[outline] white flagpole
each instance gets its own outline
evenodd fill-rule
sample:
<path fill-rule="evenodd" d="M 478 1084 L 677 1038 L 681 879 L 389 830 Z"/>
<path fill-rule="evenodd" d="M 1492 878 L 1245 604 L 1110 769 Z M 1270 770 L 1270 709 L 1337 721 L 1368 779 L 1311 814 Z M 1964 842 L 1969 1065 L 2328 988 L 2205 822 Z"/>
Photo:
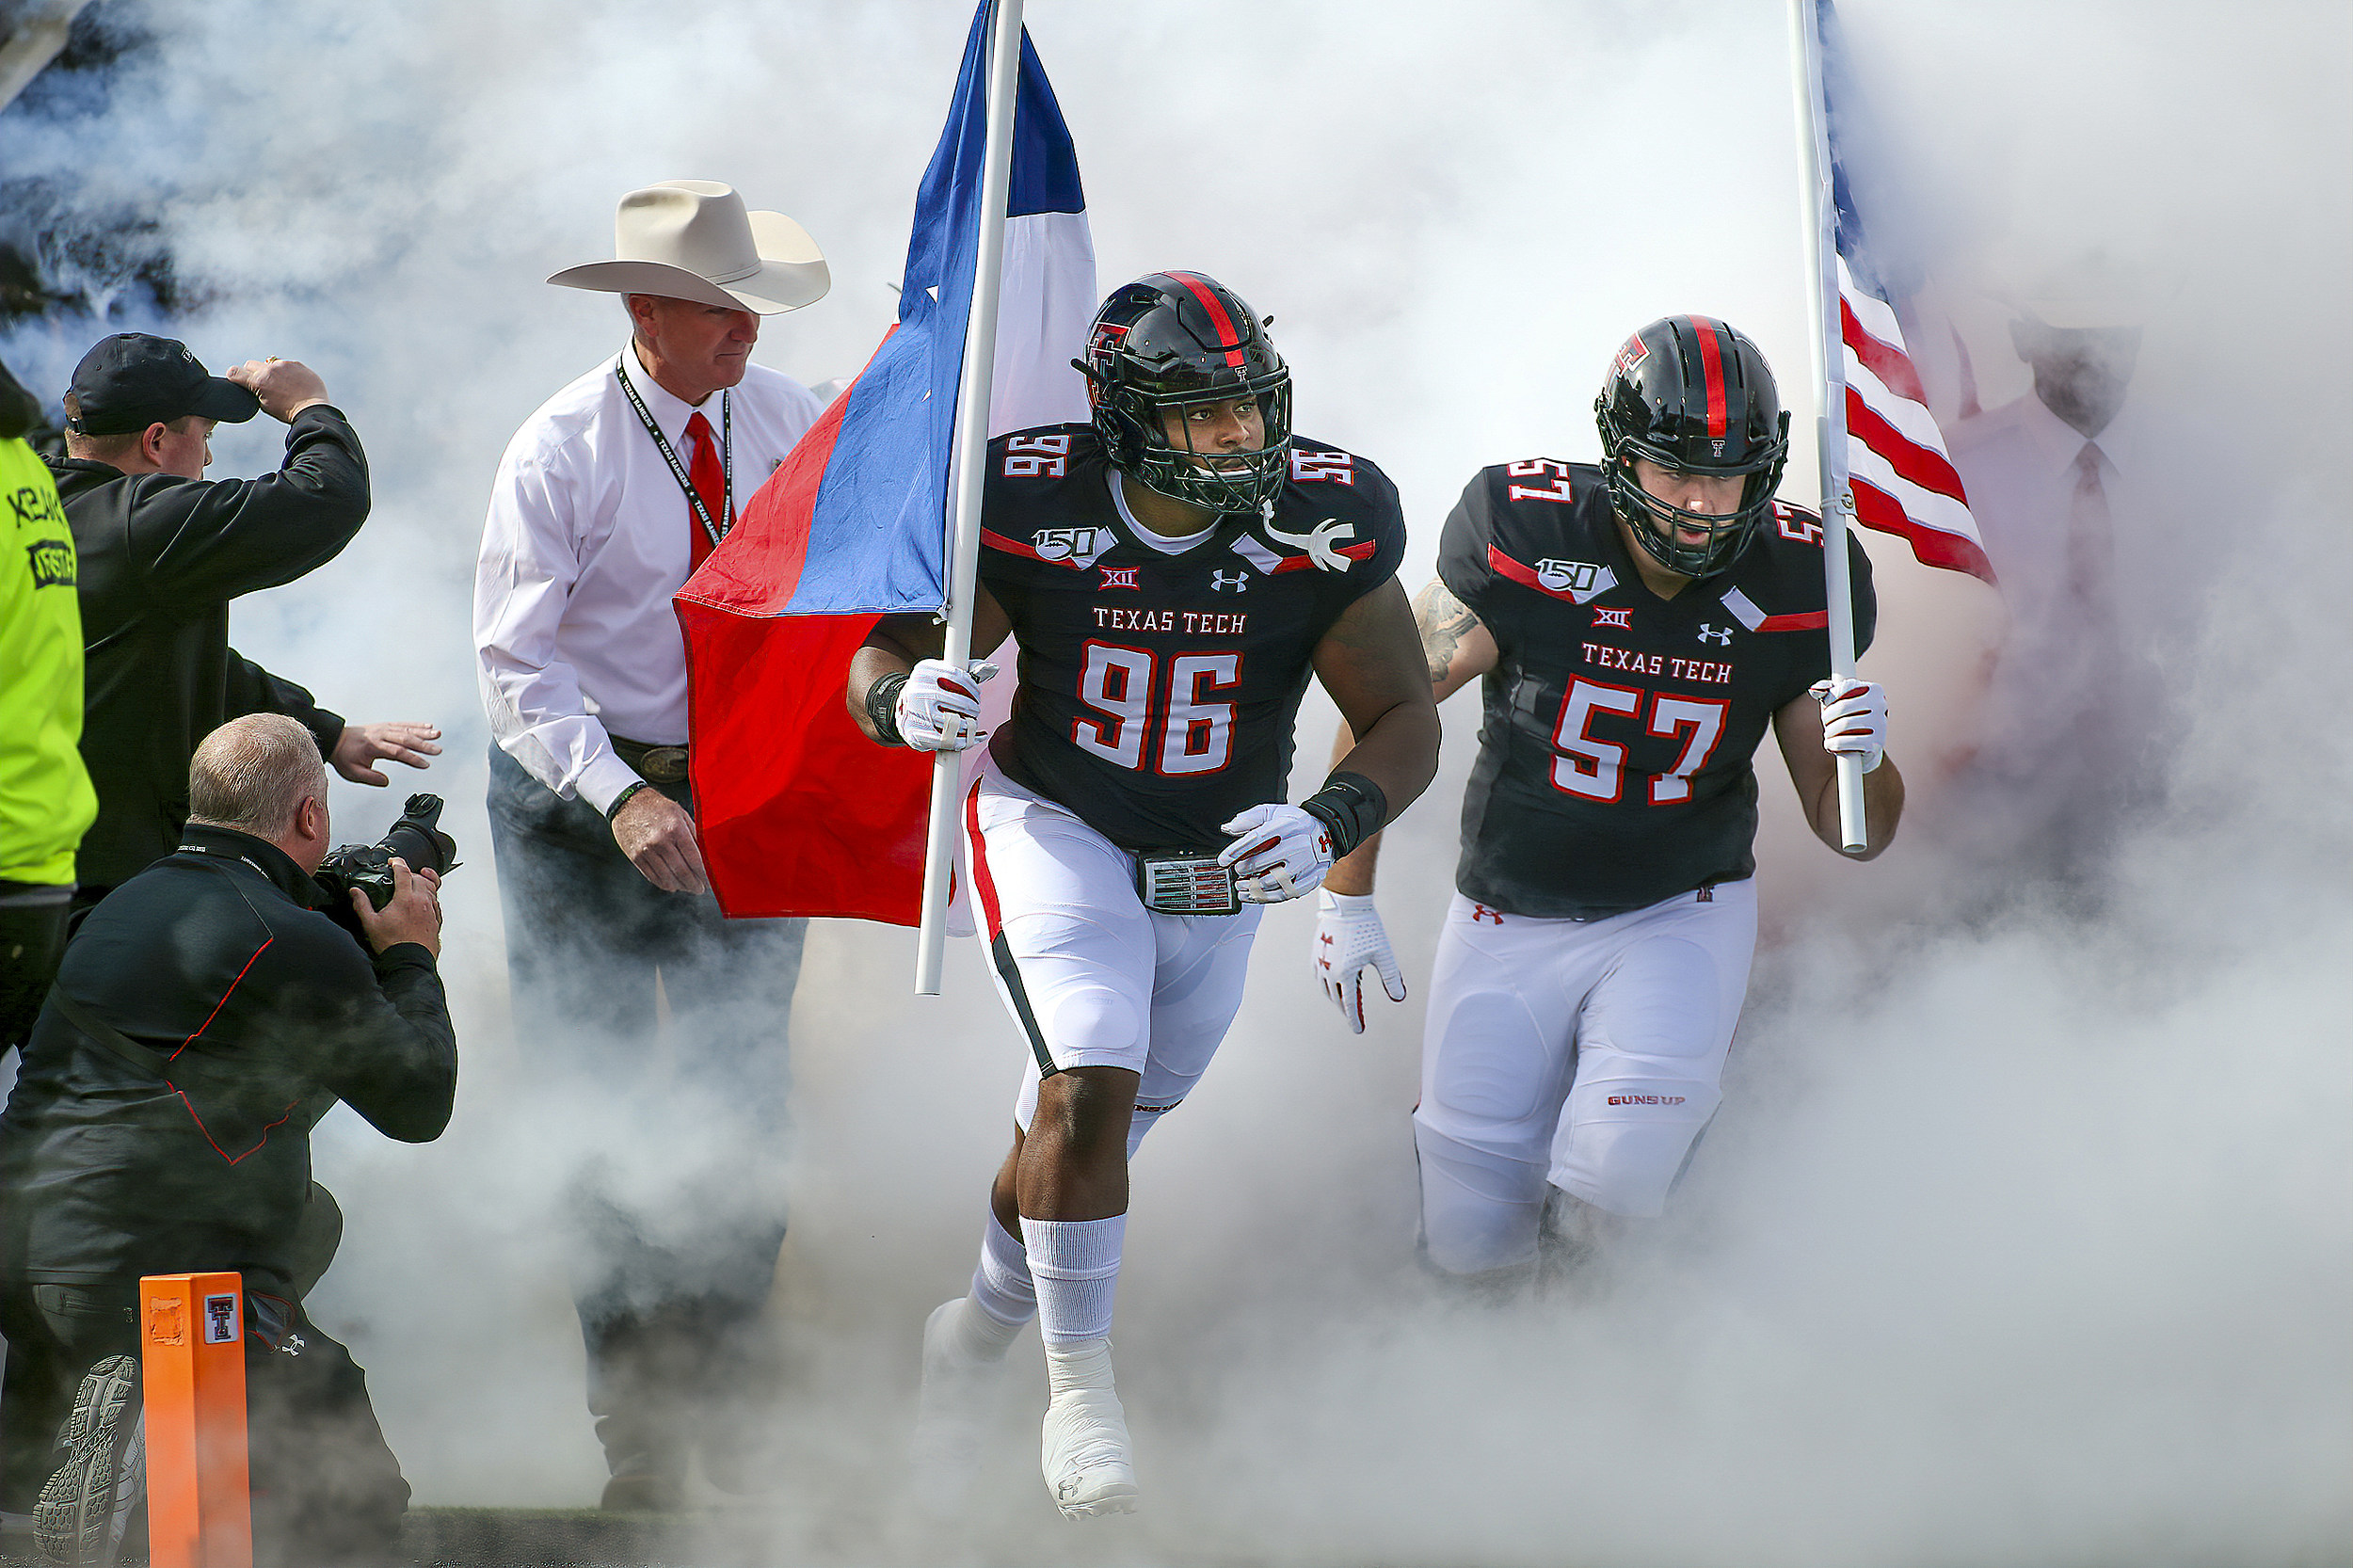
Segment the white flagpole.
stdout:
<path fill-rule="evenodd" d="M 960 378 L 951 474 L 955 524 L 950 555 L 944 661 L 960 667 L 969 661 L 977 577 L 983 496 L 1004 234 L 1009 196 L 1011 143 L 1017 88 L 1023 0 L 993 0 L 979 244 Z M 962 777 L 962 754 L 943 751 L 935 756 L 914 991 L 918 996 L 940 995 L 947 914 L 954 868 Z"/>
<path fill-rule="evenodd" d="M 1818 0 L 1789 0 L 1802 188 L 1801 205 L 1813 382 L 1819 402 L 1816 429 L 1822 498 L 1823 543 L 1831 672 L 1833 677 L 1853 677 L 1856 664 L 1848 539 L 1853 506 L 1847 462 L 1844 355 L 1832 182 L 1823 87 Z M 1860 853 L 1867 844 L 1861 758 L 1843 754 L 1835 760 L 1842 847 L 1849 853 Z"/>

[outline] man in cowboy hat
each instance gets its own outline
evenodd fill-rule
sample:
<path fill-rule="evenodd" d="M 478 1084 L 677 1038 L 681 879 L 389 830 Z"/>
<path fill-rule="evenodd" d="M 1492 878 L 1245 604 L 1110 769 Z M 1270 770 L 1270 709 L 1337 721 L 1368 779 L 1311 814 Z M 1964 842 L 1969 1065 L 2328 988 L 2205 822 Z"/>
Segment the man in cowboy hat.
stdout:
<path fill-rule="evenodd" d="M 494 482 L 479 559 L 474 620 L 482 688 L 494 736 L 489 800 L 519 1037 L 540 1063 L 559 1127 L 573 1139 L 567 1201 L 574 1293 L 588 1354 L 588 1400 L 611 1471 L 601 1506 L 621 1509 L 679 1507 L 690 1451 L 714 1484 L 744 1490 L 760 1419 L 776 1385 L 773 1348 L 760 1322 L 785 1228 L 777 1175 L 786 1031 L 804 935 L 801 921 L 724 921 L 706 882 L 687 787 L 685 651 L 669 600 L 824 407 L 805 386 L 748 360 L 763 317 L 812 304 L 829 289 L 828 269 L 809 235 L 783 214 L 750 211 L 728 185 L 676 180 L 628 193 L 618 204 L 616 259 L 564 269 L 551 283 L 623 296 L 632 340 L 537 409 L 509 443 Z M 666 1051 L 655 1055 L 657 978 L 668 1016 Z"/>

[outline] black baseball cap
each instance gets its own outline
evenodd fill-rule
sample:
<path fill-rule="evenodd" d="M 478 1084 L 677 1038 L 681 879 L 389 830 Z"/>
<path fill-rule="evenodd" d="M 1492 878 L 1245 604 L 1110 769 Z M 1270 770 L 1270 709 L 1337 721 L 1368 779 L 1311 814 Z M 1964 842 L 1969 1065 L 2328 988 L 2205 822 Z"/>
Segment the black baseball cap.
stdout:
<path fill-rule="evenodd" d="M 89 350 L 75 369 L 71 389 L 80 412 L 68 420 L 69 428 L 85 435 L 111 435 L 141 432 L 152 424 L 195 415 L 228 424 L 248 421 L 261 409 L 257 396 L 248 390 L 224 378 L 210 376 L 180 341 L 128 331 L 105 338 Z"/>

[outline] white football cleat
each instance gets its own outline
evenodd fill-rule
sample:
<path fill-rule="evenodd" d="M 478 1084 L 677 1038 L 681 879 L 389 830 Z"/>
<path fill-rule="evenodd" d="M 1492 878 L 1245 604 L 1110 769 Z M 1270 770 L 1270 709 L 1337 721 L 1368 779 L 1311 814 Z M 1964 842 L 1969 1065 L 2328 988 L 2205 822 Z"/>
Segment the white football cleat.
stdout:
<path fill-rule="evenodd" d="M 975 1347 L 962 1321 L 964 1314 L 979 1310 L 962 1297 L 940 1304 L 927 1319 L 924 1331 L 919 1406 L 911 1456 L 917 1503 L 924 1512 L 941 1518 L 957 1512 L 977 1473 L 985 1434 L 985 1418 L 1003 1363 L 1002 1351 L 992 1356 Z"/>
<path fill-rule="evenodd" d="M 1097 1338 L 1078 1366 L 1049 1364 L 1049 1378 L 1062 1384 L 1045 1412 L 1045 1442 L 1039 1451 L 1046 1485 L 1064 1518 L 1089 1518 L 1097 1514 L 1137 1512 L 1137 1467 L 1128 1455 L 1128 1416 L 1111 1384 L 1111 1344 Z"/>

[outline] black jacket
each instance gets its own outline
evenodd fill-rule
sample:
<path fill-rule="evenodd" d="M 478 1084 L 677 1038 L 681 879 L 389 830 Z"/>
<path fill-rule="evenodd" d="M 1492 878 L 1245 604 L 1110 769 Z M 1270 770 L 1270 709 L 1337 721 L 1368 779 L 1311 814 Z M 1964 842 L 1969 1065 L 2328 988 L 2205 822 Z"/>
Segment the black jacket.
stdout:
<path fill-rule="evenodd" d="M 316 707 L 307 691 L 238 656 L 228 645 L 228 601 L 241 595 L 291 582 L 332 559 L 357 535 L 370 509 L 365 456 L 346 420 L 331 407 L 312 406 L 293 420 L 281 470 L 260 479 L 207 481 L 158 474 L 129 475 L 94 459 L 51 460 L 79 558 L 79 598 L 87 652 L 82 753 L 99 797 L 99 816 L 81 844 L 76 870 L 85 886 L 115 887 L 172 850 L 187 813 L 186 770 L 198 743 L 227 719 L 252 712 L 288 713 L 312 730 L 324 754 L 332 749 L 344 721 Z"/>
<path fill-rule="evenodd" d="M 92 911 L 66 951 L 56 986 L 30 1036 L 0 1125 L 0 1268 L 9 1282 L 116 1287 L 149 1273 L 238 1270 L 248 1288 L 293 1299 L 293 1241 L 311 1184 L 310 1130 L 340 1097 L 388 1137 L 421 1144 L 440 1135 L 454 1106 L 457 1055 L 442 986 L 427 951 L 406 943 L 372 958 L 319 908 L 328 895 L 278 848 L 241 833 L 198 825 L 186 829 L 189 845 L 117 888 Z M 164 1061 L 159 1070 L 136 1065 L 69 1019 L 59 995 Z"/>

